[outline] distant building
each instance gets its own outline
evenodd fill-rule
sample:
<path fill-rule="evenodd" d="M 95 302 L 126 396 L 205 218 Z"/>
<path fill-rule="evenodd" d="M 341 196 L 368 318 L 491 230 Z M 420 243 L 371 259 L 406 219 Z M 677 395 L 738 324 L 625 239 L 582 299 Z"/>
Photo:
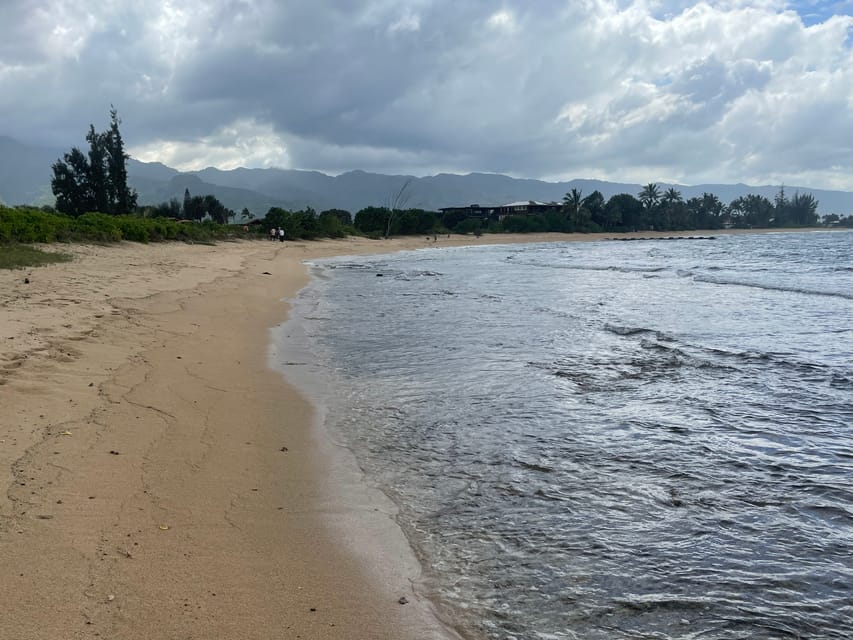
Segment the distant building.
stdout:
<path fill-rule="evenodd" d="M 447 207 L 439 209 L 444 214 L 462 214 L 471 218 L 494 219 L 501 220 L 510 215 L 539 215 L 551 212 L 561 212 L 563 205 L 555 202 L 546 203 L 531 200 L 515 202 L 502 205 L 482 206 L 478 204 L 472 204 L 467 206 Z"/>

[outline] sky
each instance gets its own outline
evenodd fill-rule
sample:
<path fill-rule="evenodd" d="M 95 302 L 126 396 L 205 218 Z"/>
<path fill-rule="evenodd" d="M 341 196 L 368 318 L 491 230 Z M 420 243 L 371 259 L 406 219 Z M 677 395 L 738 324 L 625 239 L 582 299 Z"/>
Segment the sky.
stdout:
<path fill-rule="evenodd" d="M 710 0 L 698 3 L 675 0 L 117 0 L 0 0 L 0 134 L 28 143 L 63 148 L 82 145 L 90 123 L 100 130 L 108 128 L 110 104 L 118 109 L 124 141 L 132 157 L 181 169 L 273 167 L 340 173 L 355 169 L 421 176 L 448 173 L 490 172 L 555 181 L 585 178 L 630 182 L 782 184 L 853 191 L 853 0 Z"/>

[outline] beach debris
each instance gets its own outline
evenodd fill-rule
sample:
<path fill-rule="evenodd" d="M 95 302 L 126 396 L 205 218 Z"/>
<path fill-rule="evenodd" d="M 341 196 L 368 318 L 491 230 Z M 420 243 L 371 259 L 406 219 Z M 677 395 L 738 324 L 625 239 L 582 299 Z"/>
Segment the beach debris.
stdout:
<path fill-rule="evenodd" d="M 71 431 L 65 430 L 67 431 L 63 431 L 58 435 L 69 436 L 73 435 Z"/>
<path fill-rule="evenodd" d="M 311 612 L 315 612 L 318 610 L 314 607 L 312 607 L 308 610 Z"/>
<path fill-rule="evenodd" d="M 120 455 L 120 452 L 116 450 L 111 450 L 108 452 L 112 455 Z"/>
<path fill-rule="evenodd" d="M 289 451 L 288 447 L 284 446 L 283 446 L 278 450 L 282 452 L 287 452 Z"/>
<path fill-rule="evenodd" d="M 29 284 L 30 282 L 29 278 L 27 277 L 25 277 L 24 282 L 25 284 Z"/>
<path fill-rule="evenodd" d="M 170 526 L 165 524 L 160 524 L 158 528 L 161 530 L 165 531 L 170 529 Z"/>
<path fill-rule="evenodd" d="M 265 271 L 261 273 L 263 274 L 261 275 L 273 275 L 269 272 L 267 271 Z"/>
<path fill-rule="evenodd" d="M 404 605 L 408 603 L 409 601 L 405 596 L 401 596 L 398 600 L 398 603 L 402 605 Z"/>
<path fill-rule="evenodd" d="M 114 601 L 115 599 L 115 595 L 111 594 L 107 595 L 107 601 L 110 602 Z"/>

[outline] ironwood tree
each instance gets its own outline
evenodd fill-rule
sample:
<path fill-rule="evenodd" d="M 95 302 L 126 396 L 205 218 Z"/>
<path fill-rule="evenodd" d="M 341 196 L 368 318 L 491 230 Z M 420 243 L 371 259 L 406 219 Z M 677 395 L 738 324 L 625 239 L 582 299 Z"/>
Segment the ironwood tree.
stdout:
<path fill-rule="evenodd" d="M 88 212 L 97 212 L 114 215 L 131 213 L 137 207 L 137 192 L 128 186 L 126 164 L 129 155 L 125 151 L 119 127 L 121 122 L 115 108 L 111 107 L 110 114 L 111 122 L 108 131 L 98 133 L 91 124 L 86 137 L 89 147 L 88 155 L 83 153 L 78 147 L 74 147 L 52 166 L 53 176 L 51 182 L 52 191 L 56 198 L 56 208 L 59 212 L 76 217 Z"/>

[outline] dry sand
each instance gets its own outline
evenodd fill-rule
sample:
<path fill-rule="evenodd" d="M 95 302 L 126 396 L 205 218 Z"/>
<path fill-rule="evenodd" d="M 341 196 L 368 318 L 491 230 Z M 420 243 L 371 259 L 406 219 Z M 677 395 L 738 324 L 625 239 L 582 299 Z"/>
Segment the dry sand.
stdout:
<path fill-rule="evenodd" d="M 540 235 L 394 239 L 386 241 L 359 239 L 282 244 L 263 241 L 224 243 L 214 246 L 174 244 L 59 247 L 75 256 L 74 262 L 0 273 L 0 551 L 0 638 L 12 640 L 90 638 L 153 639 L 386 638 L 398 640 L 457 637 L 435 617 L 431 604 L 416 593 L 419 567 L 393 519 L 393 505 L 362 484 L 355 465 L 315 427 L 313 407 L 267 363 L 270 329 L 286 319 L 289 299 L 309 281 L 303 261 L 320 257 L 449 245 L 600 239 L 607 236 Z"/>

